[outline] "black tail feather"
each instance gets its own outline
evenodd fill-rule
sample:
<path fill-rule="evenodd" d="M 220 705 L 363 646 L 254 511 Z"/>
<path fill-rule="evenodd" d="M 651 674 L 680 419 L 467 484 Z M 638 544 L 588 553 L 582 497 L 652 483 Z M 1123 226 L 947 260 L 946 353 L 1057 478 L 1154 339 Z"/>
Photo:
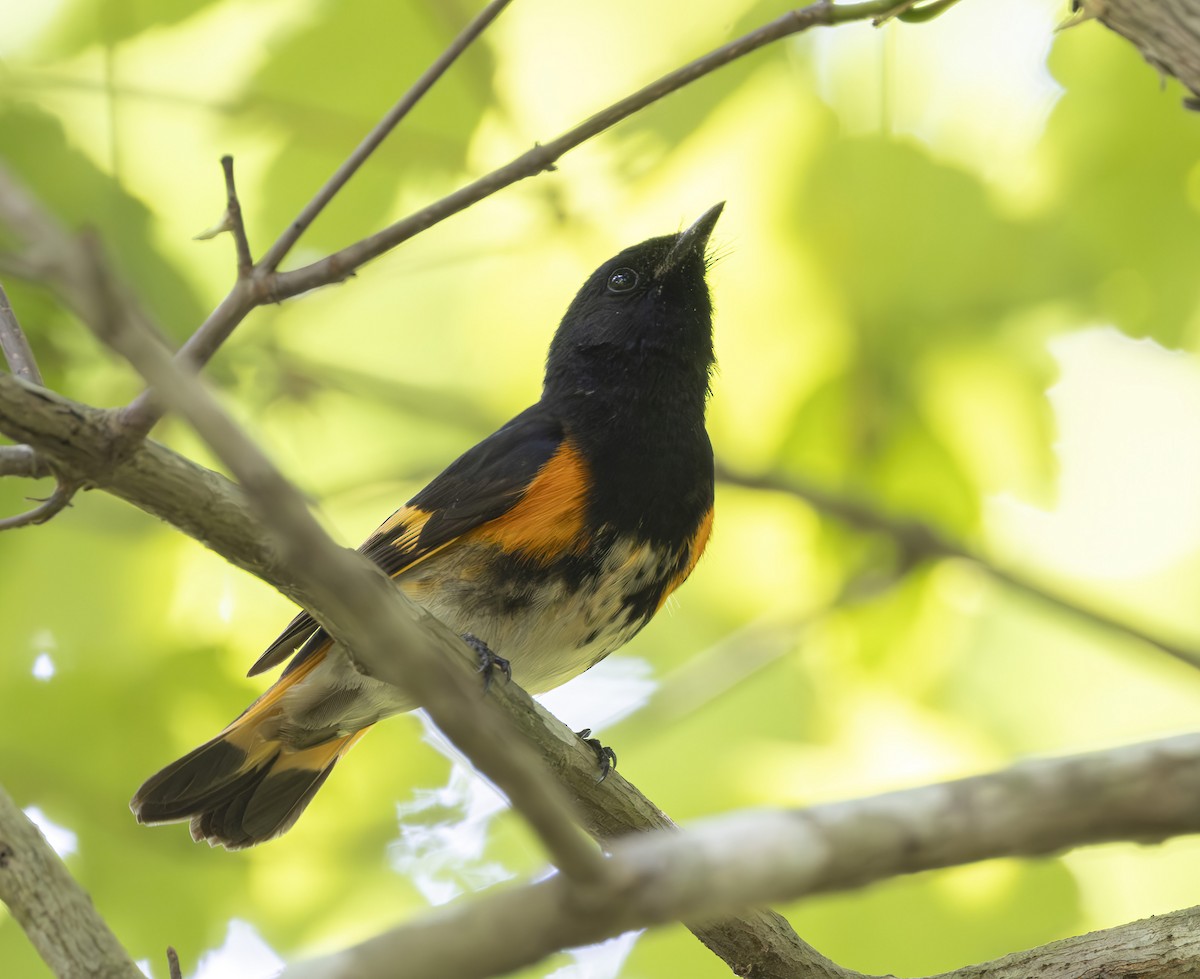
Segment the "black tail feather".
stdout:
<path fill-rule="evenodd" d="M 191 833 L 194 840 L 222 846 L 231 850 L 252 846 L 280 835 L 290 829 L 332 771 L 336 758 L 324 770 L 292 769 L 276 773 L 265 770 L 253 785 L 192 818 Z"/>
<path fill-rule="evenodd" d="M 228 732 L 190 752 L 149 779 L 136 793 L 130 805 L 139 822 L 151 824 L 190 820 L 191 834 L 195 840 L 234 849 L 246 848 L 279 835 L 291 827 L 327 778 L 342 751 L 351 739 L 347 738 L 296 751 L 265 745 L 250 758 L 245 750 L 229 742 Z"/>
<path fill-rule="evenodd" d="M 243 788 L 258 773 L 257 766 L 246 770 L 247 752 L 220 736 L 195 749 L 149 778 L 139 789 L 129 805 L 140 823 L 151 824 L 178 821 L 189 817 L 200 809 L 216 805 Z"/>

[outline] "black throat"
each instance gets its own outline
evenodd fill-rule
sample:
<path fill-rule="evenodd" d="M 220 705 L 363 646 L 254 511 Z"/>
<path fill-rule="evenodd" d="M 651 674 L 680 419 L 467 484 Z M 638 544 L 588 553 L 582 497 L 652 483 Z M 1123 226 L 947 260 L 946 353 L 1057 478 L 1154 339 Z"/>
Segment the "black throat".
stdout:
<path fill-rule="evenodd" d="M 622 358 L 590 363 L 590 371 L 576 373 L 566 388 L 548 382 L 542 403 L 563 422 L 564 430 L 588 462 L 593 482 L 589 521 L 594 528 L 605 526 L 650 542 L 676 544 L 690 536 L 713 502 L 713 455 L 704 422 L 708 370 L 695 370 L 692 377 L 680 377 L 680 363 L 660 364 L 654 352 L 646 351 L 635 368 L 638 377 L 631 377 L 629 361 Z"/>

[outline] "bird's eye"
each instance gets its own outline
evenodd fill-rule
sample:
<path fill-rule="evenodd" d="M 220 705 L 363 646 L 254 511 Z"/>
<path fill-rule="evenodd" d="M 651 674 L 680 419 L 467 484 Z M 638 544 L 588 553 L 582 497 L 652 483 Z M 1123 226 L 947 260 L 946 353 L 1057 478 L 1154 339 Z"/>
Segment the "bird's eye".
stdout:
<path fill-rule="evenodd" d="M 612 273 L 608 280 L 608 291 L 615 293 L 622 293 L 630 291 L 637 286 L 639 279 L 637 272 L 629 268 L 619 268 Z"/>

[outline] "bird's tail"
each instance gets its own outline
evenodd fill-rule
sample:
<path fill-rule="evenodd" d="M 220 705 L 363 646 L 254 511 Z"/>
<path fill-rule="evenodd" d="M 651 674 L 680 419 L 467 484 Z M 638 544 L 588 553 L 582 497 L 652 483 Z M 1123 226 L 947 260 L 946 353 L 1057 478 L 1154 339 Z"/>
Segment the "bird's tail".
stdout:
<path fill-rule="evenodd" d="M 291 676 L 282 679 L 224 731 L 146 780 L 129 804 L 139 823 L 155 824 L 189 820 L 192 839 L 236 850 L 252 846 L 280 835 L 291 827 L 327 778 L 338 760 L 367 729 L 298 748 L 278 738 L 280 712 L 279 697 Z"/>

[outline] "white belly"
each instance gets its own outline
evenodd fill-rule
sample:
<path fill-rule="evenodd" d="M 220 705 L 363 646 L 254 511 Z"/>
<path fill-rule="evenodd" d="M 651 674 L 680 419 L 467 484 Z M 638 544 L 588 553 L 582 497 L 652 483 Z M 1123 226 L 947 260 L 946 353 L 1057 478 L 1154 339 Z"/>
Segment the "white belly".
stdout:
<path fill-rule="evenodd" d="M 494 654 L 509 661 L 514 680 L 530 693 L 543 693 L 573 678 L 631 639 L 657 610 L 662 590 L 677 570 L 681 555 L 647 544 L 616 543 L 597 559 L 579 562 L 579 567 L 541 568 L 494 560 L 496 552 L 488 545 L 459 545 L 421 562 L 395 579 L 404 592 L 459 634 L 470 633 L 487 644 Z M 354 732 L 387 716 L 412 709 L 416 704 L 396 687 L 357 672 L 344 648 L 334 644 L 314 669 L 283 696 L 280 736 L 299 746 Z"/>
<path fill-rule="evenodd" d="M 457 547 L 447 555 L 420 564 L 397 579 L 403 591 L 458 633 L 470 633 L 487 643 L 493 653 L 510 661 L 514 680 L 532 694 L 549 690 L 581 673 L 632 638 L 658 606 L 644 611 L 630 606 L 629 597 L 668 579 L 669 556 L 651 545 L 618 543 L 609 549 L 598 563 L 599 570 L 576 581 L 551 569 L 543 574 L 523 569 L 506 576 L 501 570 L 478 577 L 471 572 L 481 563 L 471 547 Z"/>

